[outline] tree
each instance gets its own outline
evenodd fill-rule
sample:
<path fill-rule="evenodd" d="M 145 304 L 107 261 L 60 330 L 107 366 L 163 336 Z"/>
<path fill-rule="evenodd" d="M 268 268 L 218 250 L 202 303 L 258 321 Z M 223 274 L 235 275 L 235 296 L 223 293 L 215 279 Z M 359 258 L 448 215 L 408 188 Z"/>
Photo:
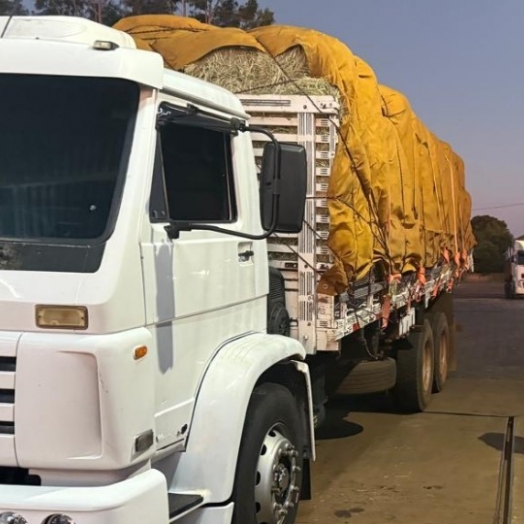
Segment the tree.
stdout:
<path fill-rule="evenodd" d="M 24 15 L 28 13 L 28 11 L 23 4 L 21 0 L 0 0 L 0 16 L 17 16 Z"/>
<path fill-rule="evenodd" d="M 187 8 L 187 13 L 191 16 L 203 22 L 223 27 L 237 27 L 243 29 L 250 29 L 254 27 L 269 25 L 274 24 L 274 12 L 268 9 L 260 9 L 257 0 L 245 0 L 242 4 L 237 0 L 184 0 L 183 10 Z"/>
<path fill-rule="evenodd" d="M 54 15 L 77 16 L 87 18 L 108 25 L 112 25 L 126 14 L 119 0 L 35 0 L 35 13 L 39 15 Z"/>
<path fill-rule="evenodd" d="M 274 14 L 270 9 L 260 9 L 257 0 L 111 0 L 35 0 L 35 13 L 39 15 L 64 15 L 84 17 L 108 25 L 112 25 L 123 16 L 149 14 L 179 14 L 191 16 L 203 22 L 214 24 L 221 27 L 236 27 L 244 29 L 267 25 L 274 23 Z M 23 0 L 0 0 L 0 14 L 25 14 Z"/>
<path fill-rule="evenodd" d="M 83 0 L 36 0 L 35 3 L 36 14 L 41 15 L 54 15 L 77 16 L 84 16 L 85 7 L 86 2 Z"/>
<path fill-rule="evenodd" d="M 475 216 L 472 220 L 472 227 L 478 243 L 474 251 L 475 270 L 481 273 L 499 273 L 503 271 L 504 267 L 504 254 L 513 241 L 513 238 L 505 222 L 489 215 Z"/>
<path fill-rule="evenodd" d="M 181 0 L 123 0 L 127 9 L 127 15 L 157 14 L 173 14 L 177 11 L 180 1 Z"/>
<path fill-rule="evenodd" d="M 85 17 L 100 23 L 110 26 L 114 25 L 119 20 L 128 14 L 119 0 L 84 0 L 85 6 Z"/>
<path fill-rule="evenodd" d="M 243 29 L 250 29 L 256 27 L 271 25 L 275 22 L 274 16 L 274 12 L 267 8 L 259 9 L 257 0 L 247 0 L 243 6 L 239 6 L 239 12 L 240 22 L 239 26 Z"/>

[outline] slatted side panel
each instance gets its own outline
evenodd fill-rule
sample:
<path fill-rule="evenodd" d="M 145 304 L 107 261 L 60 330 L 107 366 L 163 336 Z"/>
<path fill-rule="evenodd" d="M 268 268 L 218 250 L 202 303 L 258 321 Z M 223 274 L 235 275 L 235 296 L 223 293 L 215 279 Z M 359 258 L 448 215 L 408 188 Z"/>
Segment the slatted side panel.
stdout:
<path fill-rule="evenodd" d="M 318 321 L 315 289 L 320 274 L 331 266 L 333 259 L 327 245 L 329 219 L 326 196 L 331 168 L 337 143 L 338 107 L 332 97 L 316 97 L 310 98 L 298 96 L 266 96 L 252 97 L 242 97 L 245 109 L 252 117 L 249 123 L 270 129 L 279 141 L 299 143 L 305 147 L 308 159 L 308 187 L 303 231 L 297 235 L 277 235 L 269 239 L 268 248 L 271 265 L 281 270 L 286 281 L 286 299 L 291 315 L 296 321 L 291 334 L 303 343 L 309 353 L 316 351 L 316 327 L 328 327 L 329 322 L 322 320 L 322 326 L 317 325 Z M 254 133 L 253 138 L 256 159 L 259 164 L 267 138 Z"/>

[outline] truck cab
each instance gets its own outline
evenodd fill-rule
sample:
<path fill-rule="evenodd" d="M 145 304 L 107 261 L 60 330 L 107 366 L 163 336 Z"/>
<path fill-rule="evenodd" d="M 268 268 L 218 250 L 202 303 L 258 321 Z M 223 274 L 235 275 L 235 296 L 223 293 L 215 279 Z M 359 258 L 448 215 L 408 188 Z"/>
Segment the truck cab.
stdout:
<path fill-rule="evenodd" d="M 511 248 L 509 248 L 506 254 L 505 273 L 505 281 L 504 288 L 506 298 L 515 298 L 524 295 L 524 241 L 520 240 L 516 240 Z"/>
<path fill-rule="evenodd" d="M 292 338 L 268 332 L 269 265 L 265 239 L 272 233 L 300 231 L 305 203 L 305 149 L 294 144 L 280 145 L 269 133 L 258 181 L 247 115 L 237 97 L 221 88 L 165 69 L 159 54 L 138 50 L 130 36 L 86 20 L 66 17 L 0 17 L 0 156 L 1 160 L 0 203 L 1 270 L 0 304 L 0 524 L 52 524 L 231 523 L 244 524 L 293 522 L 308 461 L 314 457 L 311 388 L 304 347 Z"/>

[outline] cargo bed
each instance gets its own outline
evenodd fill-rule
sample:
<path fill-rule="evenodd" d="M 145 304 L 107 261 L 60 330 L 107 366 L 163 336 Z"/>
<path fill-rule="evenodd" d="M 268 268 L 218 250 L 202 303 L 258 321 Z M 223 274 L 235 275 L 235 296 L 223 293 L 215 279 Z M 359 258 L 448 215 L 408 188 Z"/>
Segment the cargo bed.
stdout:
<path fill-rule="evenodd" d="M 317 287 L 320 275 L 333 264 L 333 256 L 328 247 L 329 217 L 326 199 L 330 172 L 338 141 L 338 118 L 339 106 L 334 97 L 326 96 L 277 95 L 240 95 L 245 110 L 251 115 L 250 124 L 264 127 L 272 131 L 278 140 L 284 142 L 297 142 L 305 147 L 308 157 L 308 190 L 303 230 L 297 235 L 276 234 L 268 240 L 268 253 L 271 265 L 281 271 L 286 281 L 286 303 L 291 319 L 291 336 L 302 342 L 309 355 L 321 351 L 339 351 L 341 339 L 376 321 L 391 319 L 395 324 L 394 336 L 401 337 L 407 334 L 415 322 L 415 310 L 410 306 L 420 302 L 425 309 L 440 293 L 451 291 L 456 275 L 454 269 L 449 263 L 426 269 L 426 282 L 422 284 L 415 274 L 407 274 L 392 284 L 375 279 L 373 272 L 366 278 L 354 284 L 349 293 L 339 296 L 332 296 L 319 293 Z M 257 162 L 261 159 L 263 147 L 269 138 L 255 133 L 252 138 Z"/>

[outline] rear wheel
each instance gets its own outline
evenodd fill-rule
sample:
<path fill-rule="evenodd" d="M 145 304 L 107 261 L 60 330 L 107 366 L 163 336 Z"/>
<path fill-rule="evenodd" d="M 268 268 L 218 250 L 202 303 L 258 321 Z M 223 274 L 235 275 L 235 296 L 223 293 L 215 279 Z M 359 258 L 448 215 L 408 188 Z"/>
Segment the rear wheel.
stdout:
<path fill-rule="evenodd" d="M 390 358 L 383 359 L 385 360 L 367 361 L 359 362 L 353 367 L 338 387 L 337 393 L 343 395 L 358 395 L 369 394 L 387 391 L 394 387 L 396 380 L 396 364 L 394 360 Z"/>
<path fill-rule="evenodd" d="M 437 393 L 443 390 L 448 376 L 450 349 L 450 337 L 449 328 L 446 315 L 442 311 L 435 314 L 431 320 L 434 342 L 434 369 L 433 392 Z"/>
<path fill-rule="evenodd" d="M 418 331 L 412 332 L 408 339 L 408 348 L 399 348 L 397 352 L 397 382 L 393 390 L 394 397 L 398 406 L 402 411 L 411 412 L 420 412 L 425 410 L 431 400 L 434 370 L 434 342 L 430 322 L 426 319 Z"/>
<path fill-rule="evenodd" d="M 300 406 L 288 389 L 278 384 L 267 383 L 258 387 L 252 394 L 246 418 L 239 455 L 234 490 L 234 507 L 233 524 L 294 524 L 296 516 L 302 479 L 303 435 Z"/>

